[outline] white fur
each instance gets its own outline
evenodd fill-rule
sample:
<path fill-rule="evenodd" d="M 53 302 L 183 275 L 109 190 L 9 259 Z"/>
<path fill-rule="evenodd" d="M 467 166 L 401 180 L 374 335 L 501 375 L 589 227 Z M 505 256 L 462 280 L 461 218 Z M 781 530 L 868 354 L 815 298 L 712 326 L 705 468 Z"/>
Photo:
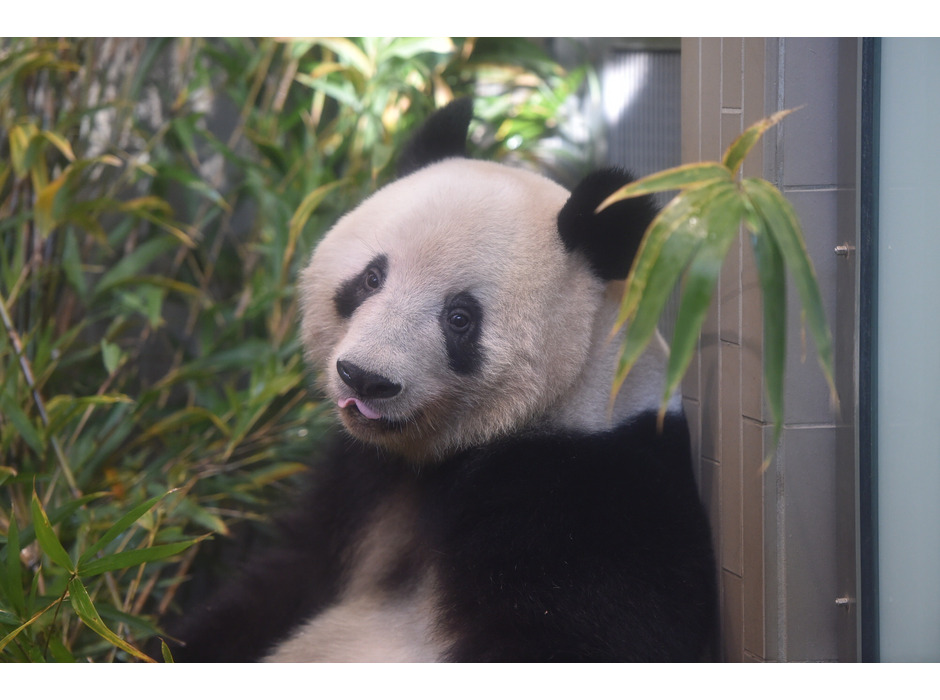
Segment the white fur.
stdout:
<path fill-rule="evenodd" d="M 339 600 L 333 605 L 307 622 L 269 655 L 265 660 L 276 662 L 376 662 L 380 661 L 415 662 L 440 660 L 446 641 L 435 627 L 437 599 L 434 571 L 427 569 L 418 584 L 393 593 L 385 592 L 378 583 L 414 545 L 414 511 L 409 496 L 399 493 L 388 499 L 374 515 L 366 530 L 366 535 L 353 552 L 348 581 Z"/>
<path fill-rule="evenodd" d="M 556 233 L 555 217 L 569 194 L 564 189 L 539 176 L 494 164 L 460 159 L 432 165 L 379 191 L 336 225 L 318 247 L 302 278 L 304 312 L 303 339 L 328 395 L 337 401 L 345 390 L 333 367 L 340 357 L 402 384 L 402 394 L 382 407 L 389 418 L 410 422 L 404 435 L 363 434 L 363 425 L 345 423 L 350 432 L 418 458 L 439 456 L 462 446 L 482 443 L 503 432 L 513 431 L 537 418 L 570 387 L 587 355 L 592 317 L 603 287 L 579 257 L 567 255 Z M 483 368 L 470 376 L 457 376 L 449 368 L 438 316 L 448 296 L 464 291 L 472 293 L 483 306 Z M 343 281 L 357 274 L 380 252 L 388 256 L 389 274 L 382 291 L 366 301 L 347 322 L 336 314 L 331 299 Z"/>
<path fill-rule="evenodd" d="M 557 230 L 557 215 L 570 193 L 539 175 L 488 162 L 453 158 L 422 169 L 383 188 L 340 221 L 323 239 L 302 275 L 303 341 L 327 396 L 337 402 L 349 394 L 334 368 L 340 358 L 403 385 L 401 394 L 374 407 L 385 417 L 408 425 L 401 433 L 384 431 L 365 421 L 341 416 L 350 433 L 419 460 L 430 459 L 528 427 L 567 428 L 596 432 L 638 409 L 657 406 L 665 351 L 660 346 L 647 353 L 630 375 L 611 414 L 608 398 L 620 342 L 604 343 L 616 315 L 617 293 L 592 274 L 585 258 L 565 251 Z M 471 292 L 483 306 L 482 343 L 484 360 L 478 373 L 459 375 L 450 370 L 438 317 L 447 297 L 463 291 Z M 388 257 L 388 276 L 381 291 L 365 301 L 348 320 L 338 316 L 332 300 L 341 284 L 359 273 L 380 253 Z"/>

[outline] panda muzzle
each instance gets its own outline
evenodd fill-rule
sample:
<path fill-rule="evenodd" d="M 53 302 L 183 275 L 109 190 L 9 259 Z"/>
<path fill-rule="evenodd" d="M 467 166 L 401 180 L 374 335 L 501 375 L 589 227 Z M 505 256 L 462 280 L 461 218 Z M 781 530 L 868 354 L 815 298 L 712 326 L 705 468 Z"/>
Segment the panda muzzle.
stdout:
<path fill-rule="evenodd" d="M 383 417 L 365 402 L 372 400 L 393 398 L 401 392 L 402 386 L 383 376 L 366 370 L 351 362 L 338 360 L 336 364 L 337 372 L 343 383 L 354 391 L 355 395 L 341 400 L 337 403 L 341 409 L 353 404 L 364 417 L 374 420 Z"/>

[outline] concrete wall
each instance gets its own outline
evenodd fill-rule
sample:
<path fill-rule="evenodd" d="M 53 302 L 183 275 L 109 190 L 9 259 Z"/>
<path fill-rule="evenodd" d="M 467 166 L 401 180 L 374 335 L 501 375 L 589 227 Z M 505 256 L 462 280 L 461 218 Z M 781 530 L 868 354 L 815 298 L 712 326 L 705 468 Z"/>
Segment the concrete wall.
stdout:
<path fill-rule="evenodd" d="M 789 295 L 785 427 L 769 468 L 761 473 L 762 458 L 771 448 L 772 431 L 763 398 L 761 301 L 748 238 L 743 235 L 723 269 L 716 298 L 702 334 L 699 351 L 683 387 L 699 461 L 701 489 L 711 515 L 719 564 L 722 618 L 721 655 L 727 661 L 827 661 L 856 659 L 855 432 L 855 381 L 856 257 L 836 254 L 835 247 L 856 244 L 857 39 L 751 39 L 709 38 L 682 41 L 682 161 L 718 160 L 731 141 L 748 125 L 780 109 L 804 106 L 771 131 L 744 163 L 743 175 L 766 178 L 782 190 L 799 214 L 836 342 L 836 367 L 840 406 L 830 406 L 827 385 L 816 362 L 812 340 L 802 335 L 798 301 L 792 288 Z"/>

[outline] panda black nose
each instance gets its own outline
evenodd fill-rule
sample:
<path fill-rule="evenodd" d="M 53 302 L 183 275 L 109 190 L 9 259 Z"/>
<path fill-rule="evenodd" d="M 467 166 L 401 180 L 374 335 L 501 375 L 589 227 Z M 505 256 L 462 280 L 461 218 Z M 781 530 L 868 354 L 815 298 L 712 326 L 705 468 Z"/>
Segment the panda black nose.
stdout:
<path fill-rule="evenodd" d="M 395 397 L 401 390 L 401 385 L 375 373 L 369 372 L 350 362 L 338 360 L 336 364 L 338 374 L 344 383 L 354 390 L 360 398 L 378 399 Z"/>

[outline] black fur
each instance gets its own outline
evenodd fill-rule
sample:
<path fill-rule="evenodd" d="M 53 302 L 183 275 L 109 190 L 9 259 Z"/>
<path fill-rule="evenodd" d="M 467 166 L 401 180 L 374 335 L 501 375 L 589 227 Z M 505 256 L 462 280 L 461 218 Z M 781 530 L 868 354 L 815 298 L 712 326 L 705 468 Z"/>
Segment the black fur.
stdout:
<path fill-rule="evenodd" d="M 252 556 L 236 577 L 223 586 L 206 601 L 169 626 L 172 635 L 186 645 L 170 644 L 175 662 L 246 662 L 258 660 L 300 623 L 321 611 L 340 594 L 346 562 L 344 558 L 359 535 L 363 522 L 394 485 L 398 475 L 392 463 L 370 471 L 376 460 L 375 450 L 354 443 L 344 436 L 335 440 L 323 456 L 323 467 L 313 474 L 311 489 L 279 523 L 280 537 L 274 549 L 264 548 Z"/>
<path fill-rule="evenodd" d="M 649 412 L 611 432 L 592 436 L 561 435 L 516 437 L 465 452 L 417 471 L 401 459 L 381 456 L 374 448 L 344 442 L 317 475 L 315 487 L 289 522 L 283 547 L 252 562 L 245 575 L 178 632 L 188 645 L 175 651 L 176 659 L 244 661 L 259 658 L 292 629 L 336 599 L 353 547 L 370 515 L 383 500 L 405 497 L 417 504 L 413 524 L 414 540 L 382 583 L 389 593 L 409 588 L 429 563 L 437 569 L 442 589 L 442 629 L 456 640 L 444 657 L 453 661 L 693 661 L 702 659 L 715 623 L 715 586 L 709 529 L 694 483 L 686 425 L 681 416 L 668 416 L 662 433 L 657 431 L 655 414 Z"/>
<path fill-rule="evenodd" d="M 454 101 L 437 111 L 419 128 L 406 144 L 397 161 L 398 177 L 403 177 L 431 164 L 452 157 L 466 157 L 466 142 L 473 109 L 472 98 L 463 98 Z"/>
<path fill-rule="evenodd" d="M 625 279 L 646 229 L 656 215 L 656 208 L 652 198 L 646 196 L 622 200 L 599 213 L 595 213 L 597 206 L 617 190 L 633 180 L 632 175 L 624 170 L 613 168 L 594 172 L 583 179 L 572 192 L 570 197 L 558 215 L 559 232 L 568 252 L 579 250 L 587 257 L 597 275 L 606 280 Z"/>
<path fill-rule="evenodd" d="M 378 255 L 360 272 L 343 283 L 336 292 L 333 299 L 335 309 L 339 317 L 349 319 L 362 302 L 374 293 L 380 290 L 387 274 L 388 262 L 386 255 Z M 374 274 L 377 280 L 371 279 Z"/>
<path fill-rule="evenodd" d="M 459 374 L 471 374 L 479 369 L 482 365 L 484 358 L 480 342 L 483 319 L 483 309 L 475 297 L 468 292 L 461 292 L 448 302 L 441 313 L 440 322 L 444 335 L 450 369 Z M 463 320 L 460 326 L 454 322 L 457 316 Z"/>

